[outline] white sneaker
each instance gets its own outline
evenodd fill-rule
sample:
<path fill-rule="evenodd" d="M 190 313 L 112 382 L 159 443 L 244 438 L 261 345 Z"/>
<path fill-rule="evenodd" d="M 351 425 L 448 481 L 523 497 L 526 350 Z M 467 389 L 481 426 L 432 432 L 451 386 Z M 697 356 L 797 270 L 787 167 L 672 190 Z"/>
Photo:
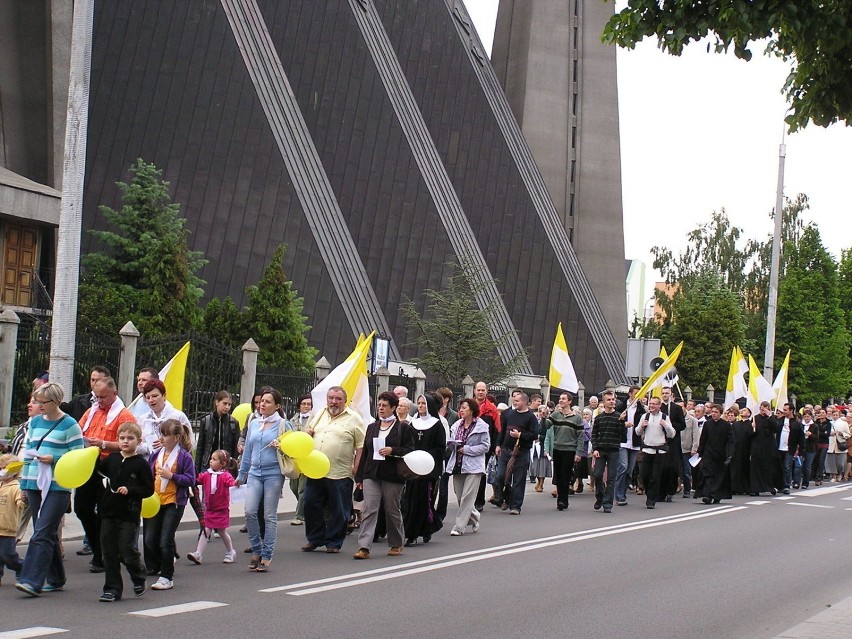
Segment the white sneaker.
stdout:
<path fill-rule="evenodd" d="M 463 534 L 464 533 L 460 531 L 454 528 L 453 528 L 450 533 L 451 536 L 462 536 Z"/>
<path fill-rule="evenodd" d="M 161 576 L 151 587 L 151 589 L 156 590 L 168 590 L 173 588 L 173 581 L 167 578 Z"/>
<path fill-rule="evenodd" d="M 187 558 L 193 563 L 197 565 L 202 564 L 202 555 L 197 552 L 191 552 L 187 554 Z"/>
<path fill-rule="evenodd" d="M 236 550 L 233 550 L 229 552 L 226 552 L 225 556 L 222 562 L 226 564 L 230 564 L 234 563 L 236 555 Z"/>

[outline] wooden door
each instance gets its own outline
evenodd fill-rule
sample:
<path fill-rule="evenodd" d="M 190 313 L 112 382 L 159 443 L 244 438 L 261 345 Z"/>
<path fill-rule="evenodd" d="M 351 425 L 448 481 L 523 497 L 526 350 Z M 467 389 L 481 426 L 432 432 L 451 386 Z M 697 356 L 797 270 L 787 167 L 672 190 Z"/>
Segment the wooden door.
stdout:
<path fill-rule="evenodd" d="M 34 276 L 36 268 L 38 241 L 39 233 L 36 227 L 28 226 L 7 222 L 5 226 L 5 235 L 3 247 L 3 271 L 2 304 L 25 307 L 31 307 Z"/>

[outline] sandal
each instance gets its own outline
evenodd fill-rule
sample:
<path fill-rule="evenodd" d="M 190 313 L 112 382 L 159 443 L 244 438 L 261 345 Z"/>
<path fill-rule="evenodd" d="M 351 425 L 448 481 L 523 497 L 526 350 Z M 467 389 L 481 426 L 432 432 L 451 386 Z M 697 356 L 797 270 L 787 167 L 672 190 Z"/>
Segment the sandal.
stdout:
<path fill-rule="evenodd" d="M 265 560 L 262 560 L 258 565 L 256 569 L 257 574 L 258 573 L 264 573 L 268 572 L 269 566 L 269 562 Z"/>
<path fill-rule="evenodd" d="M 259 570 L 260 562 L 260 556 L 253 555 L 248 565 L 249 571 L 255 571 Z"/>

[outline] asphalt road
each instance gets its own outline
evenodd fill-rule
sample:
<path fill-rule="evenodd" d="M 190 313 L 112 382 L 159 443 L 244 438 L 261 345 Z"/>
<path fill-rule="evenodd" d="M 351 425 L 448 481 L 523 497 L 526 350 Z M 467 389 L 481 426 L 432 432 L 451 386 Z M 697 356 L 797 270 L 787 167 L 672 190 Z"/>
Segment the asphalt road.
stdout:
<path fill-rule="evenodd" d="M 278 551 L 269 574 L 254 574 L 245 569 L 247 555 L 241 553 L 235 565 L 221 564 L 221 542 L 210 544 L 202 567 L 179 561 L 173 591 L 148 591 L 141 600 L 131 597 L 113 604 L 97 603 L 102 578 L 87 573 L 84 559 L 73 555 L 80 542 L 69 542 L 67 591 L 30 599 L 10 587 L 8 574 L 0 593 L 0 638 L 43 635 L 2 633 L 37 626 L 67 630 L 68 637 L 430 637 L 662 637 L 769 638 L 850 596 L 852 484 L 839 484 L 772 498 L 740 498 L 709 507 L 677 496 L 674 502 L 647 511 L 640 496 L 609 514 L 593 510 L 591 495 L 574 496 L 566 512 L 555 511 L 555 499 L 529 490 L 522 516 L 516 517 L 487 506 L 480 533 L 450 538 L 448 525 L 431 543 L 406 550 L 399 558 L 386 557 L 384 545 L 375 544 L 371 560 L 353 561 L 357 540 L 350 536 L 341 554 L 302 553 L 303 528 L 280 524 Z M 183 554 L 194 547 L 195 534 L 179 532 L 178 545 Z M 240 549 L 248 544 L 245 536 L 231 528 Z M 163 607 L 188 604 L 186 613 Z"/>

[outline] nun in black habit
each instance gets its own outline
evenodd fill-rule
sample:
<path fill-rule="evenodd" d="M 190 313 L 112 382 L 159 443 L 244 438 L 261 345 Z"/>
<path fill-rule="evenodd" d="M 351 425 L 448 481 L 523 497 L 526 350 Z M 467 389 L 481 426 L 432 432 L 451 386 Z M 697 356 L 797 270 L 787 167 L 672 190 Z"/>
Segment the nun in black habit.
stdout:
<path fill-rule="evenodd" d="M 753 419 L 754 433 L 752 437 L 750 468 L 750 496 L 756 496 L 766 491 L 775 496 L 776 492 L 773 479 L 775 466 L 777 462 L 777 451 L 776 426 L 771 410 L 769 402 L 763 402 Z"/>

